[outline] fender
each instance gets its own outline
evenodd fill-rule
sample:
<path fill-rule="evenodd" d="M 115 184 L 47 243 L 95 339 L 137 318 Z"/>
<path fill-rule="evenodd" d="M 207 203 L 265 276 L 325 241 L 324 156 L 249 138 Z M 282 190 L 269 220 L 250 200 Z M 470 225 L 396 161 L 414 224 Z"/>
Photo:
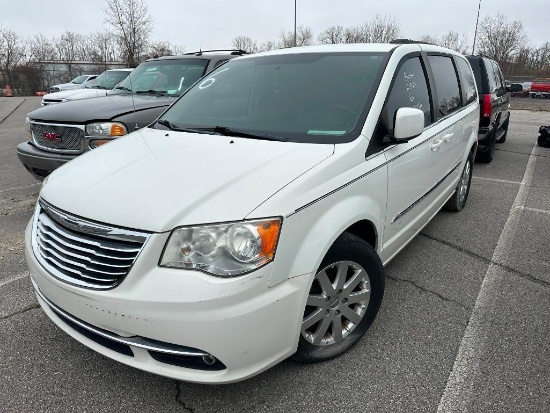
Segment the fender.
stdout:
<path fill-rule="evenodd" d="M 364 220 L 370 221 L 374 227 L 377 238 L 381 237 L 381 230 L 384 226 L 384 221 L 379 217 L 385 217 L 385 210 L 387 195 L 387 172 L 385 166 L 350 185 L 295 213 L 290 214 L 284 219 L 275 259 L 273 272 L 269 281 L 268 286 L 272 287 L 289 278 L 308 274 L 308 283 L 316 271 L 331 245 L 347 229 L 355 223 Z M 369 192 L 360 188 L 364 186 L 370 187 L 370 192 L 373 196 L 361 195 Z M 377 243 L 376 249 L 380 248 L 381 243 Z M 277 259 L 277 255 L 284 258 Z"/>

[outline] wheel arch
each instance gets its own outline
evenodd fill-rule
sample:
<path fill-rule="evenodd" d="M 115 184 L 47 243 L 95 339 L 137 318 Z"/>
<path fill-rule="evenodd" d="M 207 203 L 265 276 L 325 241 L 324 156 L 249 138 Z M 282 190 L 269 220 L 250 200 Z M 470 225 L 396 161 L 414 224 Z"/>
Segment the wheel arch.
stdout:
<path fill-rule="evenodd" d="M 378 218 L 385 216 L 385 198 L 382 202 L 363 195 L 355 195 L 338 200 L 331 205 L 325 205 L 330 202 L 320 202 L 308 208 L 308 214 L 301 212 L 284 218 L 277 254 L 287 259 L 281 260 L 275 259 L 275 266 L 269 281 L 270 288 L 291 277 L 310 275 L 316 271 L 329 249 L 341 234 L 348 232 L 367 242 L 379 254 L 380 243 L 378 239 L 384 222 Z"/>

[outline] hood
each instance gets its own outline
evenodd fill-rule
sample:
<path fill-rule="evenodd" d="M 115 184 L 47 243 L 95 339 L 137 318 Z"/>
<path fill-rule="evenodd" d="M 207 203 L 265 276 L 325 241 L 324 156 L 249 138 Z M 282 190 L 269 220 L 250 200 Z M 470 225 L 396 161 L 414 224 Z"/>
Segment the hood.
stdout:
<path fill-rule="evenodd" d="M 175 101 L 175 97 L 123 94 L 109 95 L 92 99 L 85 99 L 65 102 L 61 105 L 51 105 L 42 107 L 29 113 L 28 116 L 31 120 L 41 121 L 76 123 L 87 123 L 91 121 L 102 120 L 109 120 L 121 115 L 132 112 L 152 108 L 168 106 Z"/>
<path fill-rule="evenodd" d="M 310 144 L 266 141 L 213 135 L 172 132 L 144 128 L 77 158 L 52 173 L 41 191 L 41 197 L 58 208 L 83 217 L 117 226 L 156 232 L 169 231 L 178 226 L 242 220 L 259 205 L 283 187 L 333 154 L 334 145 Z"/>
<path fill-rule="evenodd" d="M 108 90 L 102 89 L 80 88 L 76 89 L 61 91 L 59 92 L 49 93 L 42 98 L 45 100 L 78 99 L 89 98 L 93 97 L 104 96 L 107 94 Z"/>

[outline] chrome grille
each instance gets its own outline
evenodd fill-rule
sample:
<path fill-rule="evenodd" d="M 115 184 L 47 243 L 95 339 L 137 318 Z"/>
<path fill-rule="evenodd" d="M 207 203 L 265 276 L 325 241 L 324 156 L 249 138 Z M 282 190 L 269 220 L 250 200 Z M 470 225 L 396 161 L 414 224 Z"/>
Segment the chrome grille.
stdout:
<path fill-rule="evenodd" d="M 40 199 L 33 221 L 33 246 L 34 254 L 47 271 L 63 281 L 85 287 L 99 289 L 106 289 L 114 287 L 122 281 L 129 271 L 149 236 L 149 234 L 109 226 L 89 221 L 61 211 Z"/>
<path fill-rule="evenodd" d="M 58 125 L 42 123 L 31 122 L 31 130 L 34 143 L 42 149 L 52 151 L 70 153 L 79 153 L 83 151 L 84 145 L 84 127 L 76 125 Z"/>

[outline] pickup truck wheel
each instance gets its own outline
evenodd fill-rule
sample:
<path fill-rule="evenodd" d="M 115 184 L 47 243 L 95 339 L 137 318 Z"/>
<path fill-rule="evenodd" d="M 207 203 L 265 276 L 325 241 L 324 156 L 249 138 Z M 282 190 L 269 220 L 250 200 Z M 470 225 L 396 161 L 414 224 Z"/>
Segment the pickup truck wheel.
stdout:
<path fill-rule="evenodd" d="M 510 114 L 502 127 L 502 128 L 504 132 L 502 136 L 495 142 L 497 143 L 504 143 L 506 140 L 509 126 Z"/>
<path fill-rule="evenodd" d="M 472 174 L 472 155 L 469 155 L 464 166 L 463 171 L 459 180 L 457 186 L 453 195 L 449 199 L 444 206 L 445 210 L 453 212 L 458 212 L 462 210 L 466 204 L 471 184 Z"/>
<path fill-rule="evenodd" d="M 331 359 L 343 353 L 353 346 L 365 333 L 373 321 L 380 307 L 384 290 L 384 272 L 381 260 L 376 252 L 368 243 L 353 235 L 344 232 L 333 244 L 323 260 L 310 288 L 303 316 L 300 336 L 297 351 L 291 358 L 296 361 L 310 363 Z"/>

